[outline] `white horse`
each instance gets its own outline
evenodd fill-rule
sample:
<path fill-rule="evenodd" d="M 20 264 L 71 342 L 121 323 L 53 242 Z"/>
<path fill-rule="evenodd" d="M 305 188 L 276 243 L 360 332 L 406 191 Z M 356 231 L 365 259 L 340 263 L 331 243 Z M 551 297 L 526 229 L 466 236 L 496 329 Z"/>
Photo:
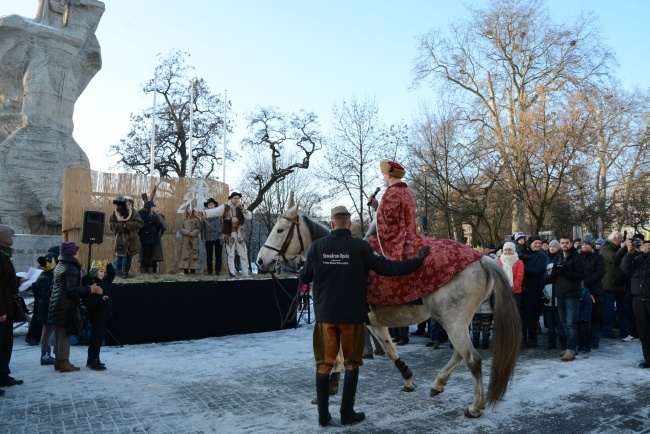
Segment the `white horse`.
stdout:
<path fill-rule="evenodd" d="M 450 281 L 436 291 L 425 296 L 422 305 L 370 305 L 369 317 L 370 321 L 369 330 L 379 341 L 389 357 L 400 371 L 404 380 L 403 391 L 413 391 L 415 387 L 412 373 L 408 367 L 399 357 L 388 332 L 388 327 L 403 327 L 423 322 L 433 316 L 446 330 L 454 349 L 452 357 L 439 373 L 431 386 L 430 395 L 433 396 L 443 392 L 452 374 L 464 360 L 472 376 L 474 389 L 474 398 L 464 414 L 469 417 L 480 417 L 486 406 L 482 376 L 482 358 L 470 342 L 468 330 L 470 322 L 479 305 L 494 291 L 495 297 L 494 313 L 493 356 L 487 395 L 487 403 L 494 405 L 503 398 L 513 374 L 519 353 L 521 338 L 521 329 L 519 312 L 506 275 L 493 258 L 483 257 L 455 275 Z M 287 211 L 279 218 L 258 255 L 257 264 L 261 270 L 274 270 L 277 262 L 286 262 L 299 257 L 304 259 L 313 241 L 329 234 L 329 229 L 300 212 L 297 205 Z"/>

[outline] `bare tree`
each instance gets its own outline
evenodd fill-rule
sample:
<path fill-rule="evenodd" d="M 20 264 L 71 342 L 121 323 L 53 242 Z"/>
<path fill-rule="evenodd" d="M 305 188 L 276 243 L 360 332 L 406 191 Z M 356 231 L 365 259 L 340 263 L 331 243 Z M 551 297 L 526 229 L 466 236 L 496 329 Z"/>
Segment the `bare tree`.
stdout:
<path fill-rule="evenodd" d="M 248 210 L 253 210 L 263 203 L 267 194 L 273 191 L 273 187 L 300 169 L 308 169 L 312 155 L 322 147 L 322 140 L 317 117 L 314 113 L 283 114 L 275 107 L 258 107 L 257 111 L 248 116 L 248 122 L 249 136 L 243 140 L 243 146 L 256 154 L 268 156 L 264 159 L 251 166 L 245 177 L 248 182 L 254 184 L 249 186 L 253 200 L 248 206 Z"/>
<path fill-rule="evenodd" d="M 387 126 L 381 121 L 375 101 L 366 97 L 359 101 L 355 96 L 348 101 L 344 101 L 339 105 L 335 105 L 333 111 L 333 130 L 326 149 L 326 163 L 319 172 L 320 178 L 331 186 L 329 192 L 330 198 L 337 200 L 344 198 L 351 201 L 353 213 L 359 221 L 358 229 L 360 234 L 364 234 L 368 223 L 372 218 L 372 209 L 367 206 L 368 196 L 374 192 L 375 188 L 382 185 L 379 162 L 382 158 L 395 159 L 397 149 L 404 147 L 407 136 L 407 127 L 402 125 Z"/>
<path fill-rule="evenodd" d="M 222 163 L 217 151 L 224 132 L 223 102 L 218 95 L 213 94 L 204 80 L 190 75 L 194 68 L 186 63 L 186 58 L 190 55 L 177 50 L 164 57 L 159 55 L 157 84 L 153 78 L 144 85 L 143 90 L 147 95 L 155 91 L 159 97 L 156 110 L 156 127 L 154 155 L 154 170 L 162 177 L 184 177 L 189 176 L 214 177 L 216 167 Z M 127 137 L 109 148 L 112 154 L 121 157 L 115 167 L 142 174 L 150 174 L 150 150 L 153 108 L 148 108 L 140 115 L 131 114 L 132 128 Z M 190 160 L 190 114 L 191 106 L 193 111 L 192 122 L 192 167 L 187 167 Z M 230 132 L 231 128 L 229 123 L 226 127 Z"/>
<path fill-rule="evenodd" d="M 532 179 L 531 167 L 547 150 L 539 147 L 539 139 L 544 139 L 546 130 L 553 130 L 560 121 L 556 106 L 565 106 L 573 91 L 591 87 L 596 80 L 609 74 L 613 57 L 600 41 L 592 15 L 580 15 L 572 25 L 556 24 L 541 0 L 492 0 L 485 8 L 470 9 L 470 18 L 450 24 L 448 36 L 435 29 L 421 39 L 420 54 L 414 69 L 416 84 L 430 80 L 457 93 L 462 100 L 460 105 L 466 118 L 477 126 L 482 135 L 482 140 L 497 152 L 506 170 L 504 174 L 513 193 L 513 230 L 526 229 L 525 210 L 535 213 L 535 203 L 540 197 L 531 198 L 531 190 L 549 183 L 549 176 L 537 167 L 541 180 Z M 536 228 L 544 213 L 541 209 L 533 218 Z M 560 189 L 558 171 L 554 169 L 555 176 L 553 189 Z M 566 131 L 580 131 L 580 126 L 566 126 Z M 564 140 L 566 145 L 573 146 L 574 140 Z M 555 142 L 564 141 L 558 137 Z"/>

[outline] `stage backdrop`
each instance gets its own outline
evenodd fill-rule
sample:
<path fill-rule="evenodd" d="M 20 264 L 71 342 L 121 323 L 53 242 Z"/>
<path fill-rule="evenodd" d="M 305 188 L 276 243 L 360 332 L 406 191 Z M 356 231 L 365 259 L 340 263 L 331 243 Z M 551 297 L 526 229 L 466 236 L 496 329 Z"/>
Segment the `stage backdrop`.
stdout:
<path fill-rule="evenodd" d="M 265 332 L 281 329 L 281 322 L 286 316 L 297 289 L 297 278 L 288 278 L 277 281 L 270 279 L 247 279 L 187 282 L 113 283 L 113 315 L 107 325 L 108 331 L 105 342 L 109 345 L 120 344 L 134 344 L 185 340 L 236 334 Z M 295 328 L 295 316 L 283 328 Z"/>

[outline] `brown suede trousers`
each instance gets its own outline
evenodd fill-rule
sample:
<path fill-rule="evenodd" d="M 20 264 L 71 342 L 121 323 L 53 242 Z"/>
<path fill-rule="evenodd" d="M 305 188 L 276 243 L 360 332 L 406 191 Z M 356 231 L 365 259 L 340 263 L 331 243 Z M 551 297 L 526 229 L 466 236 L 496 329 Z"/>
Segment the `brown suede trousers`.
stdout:
<path fill-rule="evenodd" d="M 313 333 L 313 348 L 316 365 L 318 373 L 323 374 L 329 374 L 339 353 L 339 348 L 343 349 L 344 365 L 347 370 L 351 370 L 357 368 L 363 364 L 362 357 L 365 341 L 365 323 L 360 323 L 344 324 L 334 323 L 316 322 Z"/>

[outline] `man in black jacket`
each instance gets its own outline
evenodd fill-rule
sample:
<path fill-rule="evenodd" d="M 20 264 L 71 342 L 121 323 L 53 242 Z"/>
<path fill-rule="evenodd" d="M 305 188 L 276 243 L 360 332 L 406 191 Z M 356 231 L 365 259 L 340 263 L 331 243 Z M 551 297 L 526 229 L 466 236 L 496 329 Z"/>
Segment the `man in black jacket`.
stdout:
<path fill-rule="evenodd" d="M 562 252 L 556 255 L 552 269 L 551 278 L 555 285 L 555 290 L 558 306 L 558 312 L 567 337 L 567 349 L 561 353 L 562 357 L 562 361 L 571 361 L 575 359 L 575 353 L 578 342 L 577 319 L 579 302 L 582 294 L 582 287 L 581 283 L 585 276 L 585 266 L 583 258 L 579 255 L 577 250 L 573 247 L 571 237 L 565 236 L 560 238 L 560 244 Z"/>
<path fill-rule="evenodd" d="M 374 253 L 373 249 L 364 239 L 352 238 L 350 214 L 344 206 L 337 206 L 331 210 L 331 226 L 333 230 L 330 236 L 315 241 L 309 250 L 305 264 L 300 273 L 300 281 L 306 283 L 314 282 L 313 291 L 316 321 L 313 334 L 313 349 L 317 368 L 316 381 L 319 421 L 320 426 L 327 426 L 331 417 L 328 410 L 329 388 L 329 375 L 341 346 L 344 357 L 344 364 L 346 369 L 341 407 L 341 421 L 343 425 L 350 425 L 362 421 L 366 414 L 354 412 L 354 404 L 365 339 L 365 323 L 368 319 L 367 312 L 367 286 L 368 274 L 371 269 L 381 275 L 393 276 L 407 274 L 418 268 L 430 250 L 427 246 L 420 249 L 415 258 L 403 261 L 391 261 Z"/>
<path fill-rule="evenodd" d="M 627 252 L 621 263 L 621 268 L 624 273 L 631 277 L 631 290 L 633 298 L 632 307 L 636 321 L 637 329 L 642 346 L 644 361 L 639 364 L 639 367 L 645 369 L 650 368 L 650 243 L 644 243 L 643 238 L 635 238 L 626 240 Z M 637 244 L 632 244 L 634 239 Z"/>

